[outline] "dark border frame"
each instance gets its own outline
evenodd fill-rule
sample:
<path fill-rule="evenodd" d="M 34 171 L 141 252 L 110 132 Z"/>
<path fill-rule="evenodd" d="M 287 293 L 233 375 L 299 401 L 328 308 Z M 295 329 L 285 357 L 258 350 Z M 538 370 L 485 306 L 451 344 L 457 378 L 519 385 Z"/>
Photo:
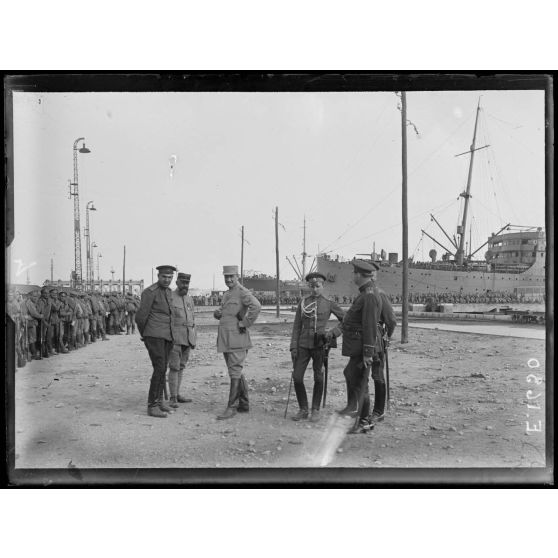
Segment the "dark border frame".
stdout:
<path fill-rule="evenodd" d="M 538 468 L 469 468 L 465 469 L 417 468 L 396 469 L 392 468 L 356 469 L 340 468 L 308 469 L 256 468 L 202 469 L 15 469 L 15 403 L 14 399 L 15 359 L 13 344 L 14 326 L 6 313 L 5 346 L 6 351 L 5 400 L 6 440 L 3 481 L 7 486 L 30 487 L 44 486 L 71 487 L 144 487 L 148 486 L 237 487 L 251 488 L 255 486 L 283 487 L 287 485 L 306 487 L 445 487 L 449 486 L 474 487 L 551 487 L 554 483 L 554 290 L 554 114 L 553 77 L 551 73 L 519 72 L 515 73 L 481 72 L 440 73 L 414 72 L 381 73 L 332 71 L 324 72 L 147 72 L 112 72 L 96 73 L 24 72 L 4 76 L 5 185 L 4 189 L 5 247 L 9 247 L 15 236 L 14 208 L 13 91 L 76 92 L 174 92 L 179 91 L 198 92 L 285 92 L 350 91 L 507 90 L 545 90 L 545 164 L 547 253 L 546 284 L 546 466 Z"/>

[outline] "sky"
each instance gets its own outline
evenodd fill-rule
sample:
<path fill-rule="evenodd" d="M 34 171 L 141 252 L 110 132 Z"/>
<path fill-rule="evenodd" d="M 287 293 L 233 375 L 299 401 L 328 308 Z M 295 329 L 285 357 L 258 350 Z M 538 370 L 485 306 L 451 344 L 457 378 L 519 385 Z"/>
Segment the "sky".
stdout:
<path fill-rule="evenodd" d="M 73 176 L 73 142 L 81 136 L 92 153 L 78 155 L 81 231 L 86 226 L 85 205 L 90 200 L 98 210 L 90 212 L 91 241 L 96 243 L 102 279 L 122 278 L 123 249 L 126 245 L 126 279 L 143 280 L 150 285 L 154 266 L 170 264 L 192 275 L 191 288 L 224 289 L 222 265 L 240 265 L 242 225 L 245 229 L 244 271 L 275 275 L 275 206 L 279 213 L 280 279 L 296 278 L 286 257 L 300 261 L 303 248 L 303 223 L 306 218 L 307 270 L 319 250 L 347 259 L 373 250 L 402 253 L 401 198 L 402 179 L 400 98 L 393 92 L 241 93 L 40 93 L 14 92 L 15 239 L 8 252 L 10 282 L 38 284 L 49 278 L 52 258 L 55 278 L 67 280 L 74 266 L 73 201 L 68 195 L 68 182 Z M 409 255 L 427 261 L 430 249 L 442 250 L 421 233 L 421 228 L 447 245 L 431 214 L 453 235 L 462 209 L 460 194 L 466 188 L 469 156 L 462 155 L 471 145 L 477 102 L 481 103 L 476 147 L 489 146 L 475 153 L 471 193 L 471 242 L 475 249 L 506 224 L 545 227 L 544 96 L 543 91 L 501 91 L 407 92 Z M 82 269 L 85 277 L 86 261 L 85 240 L 82 234 Z"/>

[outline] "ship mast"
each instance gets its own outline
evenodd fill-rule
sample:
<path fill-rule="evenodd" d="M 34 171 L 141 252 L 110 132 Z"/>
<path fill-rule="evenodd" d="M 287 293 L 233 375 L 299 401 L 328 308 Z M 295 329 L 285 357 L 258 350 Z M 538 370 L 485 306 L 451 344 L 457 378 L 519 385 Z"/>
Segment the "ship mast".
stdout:
<path fill-rule="evenodd" d="M 461 226 L 458 226 L 457 233 L 459 237 L 459 244 L 455 256 L 457 265 L 463 265 L 464 255 L 464 249 L 466 229 L 469 201 L 471 197 L 470 192 L 475 151 L 481 149 L 488 147 L 488 144 L 480 148 L 475 148 L 477 130 L 479 113 L 480 113 L 480 96 L 479 98 L 474 129 L 473 139 L 471 144 L 470 151 L 459 154 L 458 156 L 470 153 L 470 160 L 466 191 L 460 194 L 465 200 L 462 223 Z"/>

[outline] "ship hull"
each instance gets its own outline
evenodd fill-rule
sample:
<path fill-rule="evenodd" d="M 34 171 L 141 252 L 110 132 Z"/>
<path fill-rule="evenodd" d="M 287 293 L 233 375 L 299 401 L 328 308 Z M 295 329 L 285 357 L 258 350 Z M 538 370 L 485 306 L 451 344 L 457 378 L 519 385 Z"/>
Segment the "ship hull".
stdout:
<path fill-rule="evenodd" d="M 447 293 L 480 294 L 490 291 L 496 291 L 513 294 L 522 294 L 527 298 L 541 296 L 545 291 L 545 282 L 544 265 L 537 261 L 528 269 L 521 273 L 510 273 L 478 271 L 463 271 L 434 269 L 427 267 L 408 267 L 408 289 L 410 294 L 434 294 Z M 353 297 L 359 293 L 353 282 L 353 268 L 350 262 L 337 261 L 318 256 L 317 261 L 317 268 L 319 272 L 325 275 L 327 279 L 323 290 L 326 296 Z M 381 266 L 377 274 L 377 284 L 389 295 L 402 295 L 402 273 L 403 269 L 401 265 Z"/>

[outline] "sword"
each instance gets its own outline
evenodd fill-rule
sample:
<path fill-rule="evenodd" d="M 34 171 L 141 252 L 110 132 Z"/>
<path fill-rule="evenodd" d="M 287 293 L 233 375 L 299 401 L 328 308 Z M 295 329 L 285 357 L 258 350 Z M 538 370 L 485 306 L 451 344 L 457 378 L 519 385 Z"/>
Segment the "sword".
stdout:
<path fill-rule="evenodd" d="M 383 338 L 384 355 L 385 359 L 386 367 L 386 407 L 388 411 L 390 407 L 390 393 L 389 372 L 389 368 L 388 347 L 387 338 Z"/>

